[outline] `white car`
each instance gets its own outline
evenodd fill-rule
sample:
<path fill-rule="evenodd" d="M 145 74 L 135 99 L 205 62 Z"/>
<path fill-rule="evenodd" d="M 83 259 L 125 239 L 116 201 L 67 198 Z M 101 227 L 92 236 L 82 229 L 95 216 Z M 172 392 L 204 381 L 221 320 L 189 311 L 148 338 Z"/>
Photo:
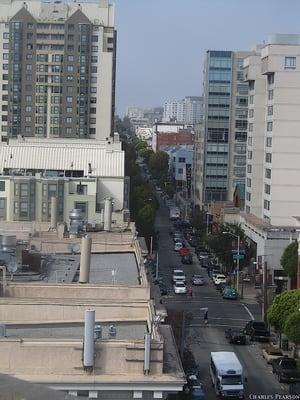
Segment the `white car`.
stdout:
<path fill-rule="evenodd" d="M 173 270 L 172 280 L 174 282 L 172 283 L 181 282 L 185 283 L 186 281 L 186 276 L 183 270 L 177 269 Z"/>
<path fill-rule="evenodd" d="M 174 251 L 178 251 L 182 249 L 184 247 L 182 243 L 183 242 L 179 242 L 179 241 L 175 243 L 174 247 Z"/>
<path fill-rule="evenodd" d="M 225 283 L 226 284 L 227 279 L 225 275 L 223 274 L 218 274 L 214 277 L 213 281 L 216 286 L 222 283 Z"/>
<path fill-rule="evenodd" d="M 173 288 L 174 286 L 174 290 L 175 294 L 185 294 L 187 293 L 187 289 L 185 283 L 180 281 L 176 281 L 178 282 L 175 282 Z"/>

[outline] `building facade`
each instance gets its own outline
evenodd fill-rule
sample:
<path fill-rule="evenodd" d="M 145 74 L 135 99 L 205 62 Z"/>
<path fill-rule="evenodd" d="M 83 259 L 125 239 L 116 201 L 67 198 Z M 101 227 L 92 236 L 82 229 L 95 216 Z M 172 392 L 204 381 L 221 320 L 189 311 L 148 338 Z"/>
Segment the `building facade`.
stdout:
<path fill-rule="evenodd" d="M 68 139 L 47 140 L 31 139 L 15 140 L 11 139 L 9 145 L 0 143 L 0 220 L 9 222 L 20 221 L 29 221 L 46 222 L 51 220 L 51 197 L 57 197 L 57 218 L 59 222 L 68 222 L 70 211 L 75 208 L 82 211 L 85 221 L 89 223 L 100 223 L 103 219 L 103 211 L 105 199 L 109 197 L 113 199 L 114 219 L 123 220 L 123 212 L 128 206 L 129 193 L 128 189 L 129 183 L 124 174 L 124 153 L 121 149 L 121 143 L 116 140 L 112 143 L 74 139 L 71 143 Z"/>
<path fill-rule="evenodd" d="M 228 200 L 232 198 L 236 185 L 244 184 L 245 180 L 246 166 L 247 117 L 248 93 L 248 88 L 243 79 L 243 60 L 250 52 L 214 51 L 207 51 L 204 72 L 205 143 L 203 189 L 203 202 Z"/>
<path fill-rule="evenodd" d="M 164 103 L 164 115 L 163 117 L 165 122 L 169 122 L 171 121 L 188 124 L 196 124 L 200 122 L 203 118 L 204 113 L 203 108 L 203 97 L 199 96 L 188 96 L 183 99 L 175 101 L 168 101 Z"/>
<path fill-rule="evenodd" d="M 296 226 L 296 221 L 294 217 L 299 215 L 300 188 L 299 184 L 300 130 L 300 116 L 299 112 L 300 102 L 300 35 L 273 35 L 257 55 L 245 59 L 245 77 L 249 85 L 249 113 L 246 200 L 246 206 L 245 211 L 249 214 L 253 214 L 274 226 Z"/>
<path fill-rule="evenodd" d="M 188 145 L 193 145 L 194 141 L 194 133 L 192 125 L 181 124 L 177 123 L 156 123 L 153 128 L 152 143 L 152 148 L 155 152 L 167 146 Z"/>
<path fill-rule="evenodd" d="M 0 5 L 0 45 L 3 50 L 0 57 L 0 97 L 2 114 L 0 123 L 1 139 L 4 143 L 9 138 L 18 136 L 46 138 L 59 137 L 76 138 L 92 138 L 97 139 L 109 137 L 112 133 L 114 116 L 115 67 L 116 33 L 114 27 L 114 8 L 105 0 L 94 2 L 85 2 L 81 4 L 74 2 L 45 2 L 37 0 L 22 1 L 16 0 L 3 0 Z"/>

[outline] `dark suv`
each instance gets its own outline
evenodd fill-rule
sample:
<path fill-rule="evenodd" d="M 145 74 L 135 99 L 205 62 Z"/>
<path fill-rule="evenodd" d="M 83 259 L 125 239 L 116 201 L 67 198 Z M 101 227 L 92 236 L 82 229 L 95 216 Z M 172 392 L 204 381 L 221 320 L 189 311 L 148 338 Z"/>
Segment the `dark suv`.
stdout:
<path fill-rule="evenodd" d="M 244 329 L 245 334 L 250 336 L 250 340 L 266 341 L 269 341 L 270 337 L 270 332 L 267 328 L 265 323 L 263 321 L 259 321 L 251 320 L 246 325 Z"/>

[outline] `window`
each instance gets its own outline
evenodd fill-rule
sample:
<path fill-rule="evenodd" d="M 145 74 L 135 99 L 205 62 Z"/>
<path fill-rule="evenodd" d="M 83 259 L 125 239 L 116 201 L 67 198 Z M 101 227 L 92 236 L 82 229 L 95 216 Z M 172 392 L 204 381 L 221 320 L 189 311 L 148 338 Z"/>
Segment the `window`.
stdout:
<path fill-rule="evenodd" d="M 252 158 L 252 151 L 248 151 L 247 156 L 247 158 L 251 160 Z"/>
<path fill-rule="evenodd" d="M 269 210 L 270 210 L 270 201 L 266 200 L 264 200 L 264 209 Z"/>
<path fill-rule="evenodd" d="M 20 217 L 27 217 L 28 215 L 28 202 L 20 202 Z"/>
<path fill-rule="evenodd" d="M 8 60 L 9 58 L 9 53 L 3 53 L 2 56 L 3 56 L 3 60 Z"/>
<path fill-rule="evenodd" d="M 93 63 L 97 63 L 98 61 L 98 57 L 96 56 L 91 56 L 91 62 Z"/>
<path fill-rule="evenodd" d="M 179 163 L 185 163 L 186 162 L 186 158 L 184 157 L 179 157 L 178 160 Z"/>
<path fill-rule="evenodd" d="M 247 178 L 246 183 L 247 187 L 251 187 L 251 179 L 249 178 Z"/>
<path fill-rule="evenodd" d="M 268 163 L 271 163 L 272 161 L 272 154 L 270 153 L 266 153 L 265 157 L 265 161 Z"/>
<path fill-rule="evenodd" d="M 271 186 L 268 184 L 263 185 L 265 186 L 265 192 L 266 194 L 270 194 Z"/>
<path fill-rule="evenodd" d="M 97 98 L 95 97 L 91 97 L 90 100 L 91 105 L 92 104 L 96 104 L 97 100 Z"/>
<path fill-rule="evenodd" d="M 269 85 L 274 84 L 274 73 L 270 73 L 272 74 L 268 74 L 268 83 Z"/>
<path fill-rule="evenodd" d="M 82 185 L 81 183 L 77 185 L 77 194 L 80 194 L 87 195 L 88 191 L 87 188 L 88 190 L 88 185 Z"/>
<path fill-rule="evenodd" d="M 251 201 L 251 193 L 250 192 L 246 192 L 246 199 L 247 201 Z"/>
<path fill-rule="evenodd" d="M 254 116 L 254 109 L 249 109 L 249 118 L 253 118 Z"/>
<path fill-rule="evenodd" d="M 27 29 L 33 29 L 34 27 L 33 23 L 27 23 Z"/>
<path fill-rule="evenodd" d="M 250 95 L 249 98 L 249 104 L 252 104 L 253 106 L 254 102 L 254 95 Z"/>
<path fill-rule="evenodd" d="M 98 36 L 96 35 L 92 35 L 92 42 L 98 42 Z"/>
<path fill-rule="evenodd" d="M 248 145 L 251 146 L 252 146 L 252 138 L 250 135 L 248 138 Z"/>
<path fill-rule="evenodd" d="M 285 57 L 285 69 L 295 69 L 296 67 L 296 57 Z"/>
<path fill-rule="evenodd" d="M 74 100 L 73 99 L 72 96 L 67 96 L 66 99 L 67 102 L 70 103 Z"/>
<path fill-rule="evenodd" d="M 5 181 L 0 181 L 0 191 L 5 191 Z"/>
<path fill-rule="evenodd" d="M 96 124 L 96 118 L 90 118 L 90 124 Z"/>
<path fill-rule="evenodd" d="M 25 108 L 25 112 L 31 112 L 32 110 L 32 106 L 31 105 L 27 105 Z"/>
<path fill-rule="evenodd" d="M 18 202 L 14 202 L 14 214 L 18 214 L 19 212 L 19 203 Z"/>
<path fill-rule="evenodd" d="M 30 95 L 26 95 L 25 97 L 25 101 L 28 102 L 32 102 L 32 96 Z"/>
<path fill-rule="evenodd" d="M 97 93 L 97 88 L 95 87 L 91 87 L 90 90 L 91 93 Z"/>
<path fill-rule="evenodd" d="M 32 117 L 30 116 L 25 116 L 25 122 L 27 123 L 31 123 L 32 121 Z"/>
<path fill-rule="evenodd" d="M 28 188 L 28 184 L 26 183 L 21 183 L 20 186 L 20 196 L 23 197 L 27 197 L 29 193 Z"/>
<path fill-rule="evenodd" d="M 73 123 L 72 122 L 72 117 L 67 117 L 66 119 L 66 123 L 69 124 Z"/>
<path fill-rule="evenodd" d="M 249 164 L 247 166 L 247 173 L 251 174 L 252 172 L 252 166 L 253 165 Z"/>
<path fill-rule="evenodd" d="M 66 112 L 68 113 L 72 113 L 73 111 L 72 107 L 66 107 Z"/>
<path fill-rule="evenodd" d="M 267 111 L 267 115 L 269 116 L 273 115 L 273 106 L 268 106 Z"/>
<path fill-rule="evenodd" d="M 98 46 L 92 46 L 92 52 L 98 52 Z"/>
<path fill-rule="evenodd" d="M 266 147 L 272 147 L 272 137 L 267 137 L 266 140 Z"/>
<path fill-rule="evenodd" d="M 269 132 L 273 130 L 273 122 L 268 122 L 267 125 L 267 131 Z"/>
<path fill-rule="evenodd" d="M 9 49 L 9 43 L 3 43 L 3 49 Z"/>
<path fill-rule="evenodd" d="M 67 77 L 67 81 L 73 81 L 73 76 L 72 75 L 68 75 Z"/>
<path fill-rule="evenodd" d="M 3 39 L 9 39 L 9 33 L 8 32 L 4 32 L 3 35 Z"/>
<path fill-rule="evenodd" d="M 72 65 L 67 65 L 67 72 L 73 72 L 74 68 Z"/>
<path fill-rule="evenodd" d="M 267 169 L 269 168 L 265 169 L 265 178 L 270 179 L 271 179 L 271 169 Z"/>
<path fill-rule="evenodd" d="M 67 58 L 68 63 L 69 62 L 73 62 L 74 60 L 74 56 L 72 55 L 68 55 Z"/>
<path fill-rule="evenodd" d="M 97 77 L 91 77 L 91 83 L 97 83 Z"/>
<path fill-rule="evenodd" d="M 268 100 L 273 100 L 274 90 L 272 89 L 270 90 L 268 90 Z"/>
<path fill-rule="evenodd" d="M 90 108 L 90 113 L 92 114 L 96 114 L 96 108 Z"/>
<path fill-rule="evenodd" d="M 48 187 L 48 198 L 51 199 L 51 197 L 56 196 L 57 194 L 57 185 L 55 184 L 49 184 Z"/>
<path fill-rule="evenodd" d="M 177 170 L 178 174 L 183 174 L 183 168 L 178 168 L 178 172 Z"/>
<path fill-rule="evenodd" d="M 97 73 L 97 66 L 91 66 L 91 73 Z"/>
<path fill-rule="evenodd" d="M 247 120 L 236 120 L 235 125 L 236 128 L 239 129 L 247 129 Z"/>
<path fill-rule="evenodd" d="M 253 123 L 249 123 L 248 127 L 248 131 L 251 132 L 253 132 Z"/>

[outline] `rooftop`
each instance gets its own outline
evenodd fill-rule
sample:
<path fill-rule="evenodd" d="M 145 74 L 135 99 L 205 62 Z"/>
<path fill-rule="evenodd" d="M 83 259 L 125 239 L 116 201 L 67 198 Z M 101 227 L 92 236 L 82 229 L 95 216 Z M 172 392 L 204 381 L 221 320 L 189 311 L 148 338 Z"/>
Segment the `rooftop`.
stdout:
<path fill-rule="evenodd" d="M 45 339 L 54 338 L 58 340 L 60 339 L 75 338 L 84 338 L 84 323 L 77 323 L 73 322 L 71 323 L 31 324 L 11 326 L 6 326 L 6 334 L 8 338 L 41 338 Z M 147 331 L 147 323 L 142 321 L 132 322 L 106 322 L 96 321 L 95 324 L 101 326 L 102 332 L 102 339 L 129 340 L 143 340 L 144 336 Z M 113 325 L 116 329 L 116 336 L 111 336 L 108 329 Z"/>

